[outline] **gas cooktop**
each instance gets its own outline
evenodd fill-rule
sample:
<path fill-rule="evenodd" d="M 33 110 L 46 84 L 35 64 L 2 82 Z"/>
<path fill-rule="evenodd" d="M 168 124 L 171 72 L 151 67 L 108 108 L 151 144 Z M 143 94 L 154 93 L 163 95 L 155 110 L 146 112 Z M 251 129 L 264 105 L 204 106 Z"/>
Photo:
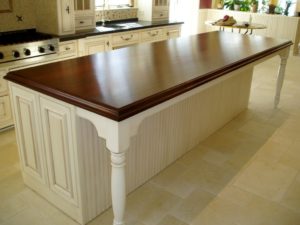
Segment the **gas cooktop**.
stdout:
<path fill-rule="evenodd" d="M 34 29 L 30 29 L 28 30 L 22 30 L 6 32 L 0 33 L 0 63 L 8 62 L 12 61 L 25 59 L 35 57 L 56 53 L 58 46 L 58 39 L 51 35 L 38 32 Z"/>

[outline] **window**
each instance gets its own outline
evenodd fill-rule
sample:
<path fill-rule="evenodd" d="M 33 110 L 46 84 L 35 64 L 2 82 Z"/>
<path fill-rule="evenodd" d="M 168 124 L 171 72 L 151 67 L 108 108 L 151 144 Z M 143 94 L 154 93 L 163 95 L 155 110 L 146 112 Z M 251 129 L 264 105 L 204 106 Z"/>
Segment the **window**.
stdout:
<path fill-rule="evenodd" d="M 104 7 L 106 8 L 110 8 L 110 7 L 114 8 L 117 7 L 117 8 L 126 6 L 129 7 L 133 5 L 133 1 L 131 0 L 95 0 L 95 4 L 96 8 L 100 8 L 100 9 Z"/>

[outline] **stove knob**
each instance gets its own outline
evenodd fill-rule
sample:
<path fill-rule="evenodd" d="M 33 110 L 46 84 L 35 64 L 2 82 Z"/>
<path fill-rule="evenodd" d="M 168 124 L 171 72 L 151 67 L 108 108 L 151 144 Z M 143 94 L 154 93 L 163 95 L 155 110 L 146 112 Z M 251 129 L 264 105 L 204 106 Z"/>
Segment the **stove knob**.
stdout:
<path fill-rule="evenodd" d="M 26 56 L 30 56 L 31 54 L 31 53 L 30 49 L 24 49 L 24 53 Z"/>
<path fill-rule="evenodd" d="M 49 46 L 48 44 L 48 49 L 51 51 L 55 51 L 55 47 L 54 46 L 50 44 Z"/>
<path fill-rule="evenodd" d="M 19 51 L 14 50 L 13 53 L 13 57 L 15 58 L 19 58 L 20 56 L 20 55 Z"/>
<path fill-rule="evenodd" d="M 4 59 L 4 55 L 1 51 L 0 53 L 0 60 L 3 59 Z"/>
<path fill-rule="evenodd" d="M 45 48 L 43 47 L 38 47 L 39 54 L 40 53 L 44 53 L 45 52 Z"/>

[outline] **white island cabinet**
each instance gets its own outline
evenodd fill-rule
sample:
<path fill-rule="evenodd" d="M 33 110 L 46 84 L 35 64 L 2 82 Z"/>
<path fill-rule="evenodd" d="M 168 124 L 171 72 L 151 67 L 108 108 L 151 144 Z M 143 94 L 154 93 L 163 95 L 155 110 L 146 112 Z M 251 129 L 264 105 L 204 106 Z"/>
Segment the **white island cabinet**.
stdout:
<path fill-rule="evenodd" d="M 179 38 L 167 41 L 133 46 L 128 48 L 92 55 L 18 71 L 10 72 L 6 77 L 9 82 L 16 124 L 17 136 L 24 180 L 27 185 L 81 224 L 85 224 L 112 205 L 114 216 L 113 225 L 125 225 L 126 195 L 144 183 L 225 124 L 247 107 L 254 65 L 279 54 L 281 59 L 274 104 L 277 107 L 284 78 L 284 72 L 291 42 L 255 36 L 250 36 L 221 32 L 210 32 L 189 37 Z M 236 49 L 239 53 L 232 55 L 232 49 Z"/>

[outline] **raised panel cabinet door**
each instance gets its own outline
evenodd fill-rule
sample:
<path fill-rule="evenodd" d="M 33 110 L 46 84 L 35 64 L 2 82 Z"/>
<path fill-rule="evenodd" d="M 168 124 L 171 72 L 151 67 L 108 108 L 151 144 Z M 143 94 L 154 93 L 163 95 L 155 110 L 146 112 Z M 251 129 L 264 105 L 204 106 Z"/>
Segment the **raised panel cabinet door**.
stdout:
<path fill-rule="evenodd" d="M 13 107 L 15 118 L 15 125 L 18 142 L 20 156 L 22 168 L 22 172 L 27 174 L 36 179 L 40 182 L 46 184 L 45 162 L 44 153 L 45 155 L 42 141 L 41 130 L 40 118 L 38 106 L 38 100 L 37 96 L 32 93 L 18 87 L 13 86 L 11 90 L 12 90 L 12 99 Z"/>
<path fill-rule="evenodd" d="M 75 152 L 75 135 L 73 135 L 75 130 L 74 124 L 72 121 L 72 111 L 70 107 L 47 98 L 41 97 L 40 99 L 42 123 L 46 154 L 50 190 L 74 205 L 78 205 L 78 200 L 76 184 L 77 184 Z"/>
<path fill-rule="evenodd" d="M 2 78 L 6 75 L 6 73 L 7 71 L 0 70 L 0 96 L 6 95 L 8 92 L 8 88 L 7 81 Z"/>
<path fill-rule="evenodd" d="M 9 96 L 0 96 L 0 129 L 8 126 L 13 124 L 13 120 L 12 117 L 10 101 Z"/>
<path fill-rule="evenodd" d="M 75 19 L 74 4 L 74 0 L 59 0 L 58 3 L 60 7 L 58 10 L 59 16 L 59 21 L 60 33 L 63 34 L 67 34 L 74 33 L 75 29 Z"/>
<path fill-rule="evenodd" d="M 86 55 L 97 54 L 95 53 L 106 51 L 110 49 L 110 44 L 109 39 L 105 38 L 97 38 L 93 39 L 87 39 L 85 43 L 85 55 Z"/>

